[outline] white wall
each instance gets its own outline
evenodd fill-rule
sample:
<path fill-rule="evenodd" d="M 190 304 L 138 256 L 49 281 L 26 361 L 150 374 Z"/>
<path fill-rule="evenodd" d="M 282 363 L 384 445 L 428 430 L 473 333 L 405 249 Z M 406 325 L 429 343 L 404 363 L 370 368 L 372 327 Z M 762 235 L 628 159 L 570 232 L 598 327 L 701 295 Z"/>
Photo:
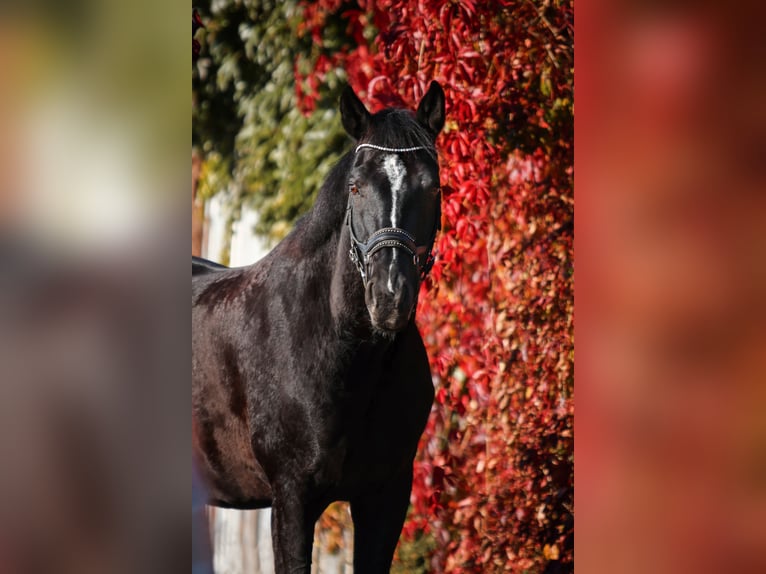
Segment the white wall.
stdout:
<path fill-rule="evenodd" d="M 243 207 L 240 219 L 234 223 L 231 243 L 230 258 L 230 266 L 242 266 L 252 264 L 267 253 L 268 249 L 264 241 L 252 231 L 257 220 L 257 212 L 250 208 Z M 203 257 L 219 262 L 225 240 L 226 223 L 229 211 L 226 206 L 227 198 L 225 193 L 219 193 L 206 203 L 206 223 L 207 229 L 205 241 L 202 247 Z"/>

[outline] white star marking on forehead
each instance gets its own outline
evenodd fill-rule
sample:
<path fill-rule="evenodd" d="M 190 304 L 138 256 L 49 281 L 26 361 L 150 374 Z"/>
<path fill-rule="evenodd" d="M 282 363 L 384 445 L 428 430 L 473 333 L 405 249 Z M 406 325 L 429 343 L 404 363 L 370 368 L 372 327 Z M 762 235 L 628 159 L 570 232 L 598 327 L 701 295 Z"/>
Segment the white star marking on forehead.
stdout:
<path fill-rule="evenodd" d="M 403 162 L 399 156 L 393 153 L 388 155 L 384 158 L 383 165 L 383 170 L 388 178 L 390 185 L 392 201 L 391 216 L 391 227 L 398 228 L 397 221 L 399 198 L 406 174 L 406 168 Z M 387 286 L 389 291 L 393 294 L 394 290 L 392 283 L 392 278 L 395 273 L 395 267 L 399 249 L 394 249 L 389 270 Z"/>
<path fill-rule="evenodd" d="M 405 165 L 399 156 L 395 154 L 388 154 L 384 159 L 383 166 L 383 170 L 388 178 L 390 185 L 392 201 L 391 222 L 391 227 L 397 227 L 397 220 L 399 199 L 399 195 L 401 191 L 406 173 Z"/>

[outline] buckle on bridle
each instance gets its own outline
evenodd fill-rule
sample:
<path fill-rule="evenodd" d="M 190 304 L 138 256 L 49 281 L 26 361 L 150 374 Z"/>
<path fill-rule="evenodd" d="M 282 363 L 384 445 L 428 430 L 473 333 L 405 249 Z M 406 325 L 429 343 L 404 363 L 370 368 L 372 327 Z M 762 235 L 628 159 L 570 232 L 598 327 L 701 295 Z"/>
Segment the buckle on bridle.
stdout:
<path fill-rule="evenodd" d="M 349 257 L 350 259 L 361 275 L 364 282 L 366 283 L 367 279 L 367 276 L 365 268 L 365 264 L 361 261 L 357 252 L 357 246 L 352 240 L 352 245 L 349 251 Z"/>
<path fill-rule="evenodd" d="M 431 270 L 434 264 L 436 259 L 436 255 L 433 250 L 429 250 L 427 254 L 426 260 L 421 269 L 421 281 L 425 279 Z"/>

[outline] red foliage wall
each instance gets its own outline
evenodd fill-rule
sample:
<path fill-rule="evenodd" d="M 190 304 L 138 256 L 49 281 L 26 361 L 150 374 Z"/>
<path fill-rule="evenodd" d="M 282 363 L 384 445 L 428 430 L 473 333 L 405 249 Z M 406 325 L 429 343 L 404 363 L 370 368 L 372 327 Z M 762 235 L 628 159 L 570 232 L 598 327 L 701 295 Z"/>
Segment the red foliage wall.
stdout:
<path fill-rule="evenodd" d="M 298 94 L 306 111 L 313 108 L 324 73 L 333 68 L 345 68 L 350 83 L 373 111 L 390 104 L 414 108 L 432 78 L 443 84 L 447 97 L 447 123 L 438 143 L 442 170 L 444 229 L 437 242 L 438 260 L 420 298 L 418 321 L 428 349 L 437 386 L 435 405 L 416 461 L 411 513 L 403 534 L 403 542 L 427 535 L 435 539 L 427 570 L 435 572 L 545 572 L 571 570 L 573 563 L 573 351 L 573 1 L 373 0 L 356 4 L 324 0 L 305 3 L 303 33 L 310 34 L 316 47 L 312 73 L 304 77 Z M 344 20 L 353 43 L 344 49 L 329 49 L 323 32 L 330 18 Z M 378 33 L 372 41 L 364 39 L 372 24 Z"/>

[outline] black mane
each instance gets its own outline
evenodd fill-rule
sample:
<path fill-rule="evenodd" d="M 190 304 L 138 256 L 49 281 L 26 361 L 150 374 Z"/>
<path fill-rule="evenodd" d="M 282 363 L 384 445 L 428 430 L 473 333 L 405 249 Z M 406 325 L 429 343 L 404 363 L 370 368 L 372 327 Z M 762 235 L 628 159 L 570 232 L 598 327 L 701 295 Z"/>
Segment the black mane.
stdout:
<path fill-rule="evenodd" d="M 347 205 L 346 189 L 348 176 L 355 153 L 351 150 L 346 153 L 330 171 L 321 187 L 314 205 L 304 217 L 296 223 L 295 232 L 303 235 L 306 240 L 314 245 L 322 243 L 335 233 L 340 231 Z"/>

